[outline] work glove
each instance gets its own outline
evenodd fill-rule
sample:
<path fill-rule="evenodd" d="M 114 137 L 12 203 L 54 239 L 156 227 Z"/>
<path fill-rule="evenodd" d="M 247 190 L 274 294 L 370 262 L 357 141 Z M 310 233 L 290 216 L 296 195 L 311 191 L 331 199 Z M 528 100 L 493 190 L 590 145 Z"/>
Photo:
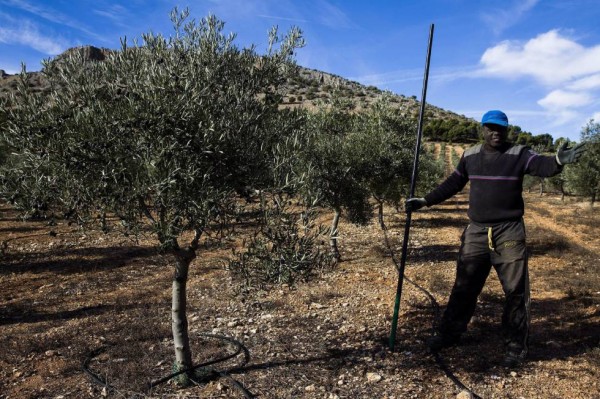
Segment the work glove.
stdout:
<path fill-rule="evenodd" d="M 418 198 L 414 197 L 416 198 L 410 198 L 406 200 L 405 205 L 405 210 L 407 213 L 411 212 L 411 213 L 420 209 L 427 205 L 427 201 L 423 198 Z"/>
<path fill-rule="evenodd" d="M 577 162 L 586 149 L 584 143 L 579 144 L 572 148 L 567 148 L 568 144 L 566 141 L 560 147 L 557 152 L 556 157 L 557 162 L 559 165 L 563 165 Z"/>

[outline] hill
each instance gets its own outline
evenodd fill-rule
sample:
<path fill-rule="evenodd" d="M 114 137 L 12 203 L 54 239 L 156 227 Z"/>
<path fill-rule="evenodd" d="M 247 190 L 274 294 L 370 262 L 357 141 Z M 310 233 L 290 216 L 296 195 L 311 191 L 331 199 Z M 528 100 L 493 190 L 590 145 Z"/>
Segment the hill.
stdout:
<path fill-rule="evenodd" d="M 289 79 L 283 90 L 285 107 L 313 107 L 318 100 L 331 97 L 336 90 L 342 93 L 343 97 L 351 99 L 356 102 L 358 108 L 366 106 L 385 93 L 375 86 L 366 86 L 333 74 L 300 66 L 297 75 Z M 77 52 L 81 53 L 90 62 L 102 62 L 112 50 L 90 46 L 83 46 L 69 49 L 56 57 L 51 62 L 58 62 L 68 55 Z M 419 112 L 420 103 L 415 96 L 408 97 L 404 95 L 390 93 L 394 104 L 412 116 L 417 117 Z M 0 96 L 6 96 L 17 90 L 18 75 L 11 75 L 0 69 Z M 464 121 L 473 121 L 463 116 L 428 104 L 426 117 L 430 119 L 456 119 Z M 29 84 L 34 90 L 43 91 L 49 87 L 42 72 L 28 72 L 29 78 Z"/>

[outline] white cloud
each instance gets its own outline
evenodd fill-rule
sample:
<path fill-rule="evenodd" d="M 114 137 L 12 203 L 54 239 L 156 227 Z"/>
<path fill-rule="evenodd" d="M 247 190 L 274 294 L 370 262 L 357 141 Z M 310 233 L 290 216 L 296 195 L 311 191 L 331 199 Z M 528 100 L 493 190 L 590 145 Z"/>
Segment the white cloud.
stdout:
<path fill-rule="evenodd" d="M 590 104 L 593 100 L 592 96 L 585 92 L 572 92 L 561 90 L 554 90 L 537 102 L 545 108 L 552 109 L 557 109 L 579 107 Z"/>
<path fill-rule="evenodd" d="M 244 3 L 246 7 L 253 7 L 243 15 L 245 19 L 250 15 L 254 14 L 259 17 L 264 18 L 289 21 L 301 24 L 310 24 L 310 23 L 322 25 L 332 29 L 339 29 L 356 28 L 356 25 L 341 8 L 325 0 L 319 0 L 310 2 L 300 3 L 290 0 L 252 1 L 246 0 Z"/>
<path fill-rule="evenodd" d="M 120 26 L 125 26 L 125 20 L 131 17 L 129 14 L 128 10 L 124 7 L 120 5 L 114 5 L 114 4 L 104 9 L 94 9 L 92 12 L 108 19 L 114 23 Z"/>
<path fill-rule="evenodd" d="M 45 19 L 52 22 L 58 23 L 63 22 L 66 18 L 60 14 L 56 12 L 49 9 L 32 4 L 25 0 L 2 0 L 1 3 L 6 4 L 4 5 L 15 7 Z"/>
<path fill-rule="evenodd" d="M 256 15 L 259 17 L 269 19 L 283 20 L 286 21 L 298 23 L 303 23 L 308 22 L 308 20 L 295 18 L 286 17 L 269 15 L 265 15 L 259 14 L 261 15 Z"/>
<path fill-rule="evenodd" d="M 20 26 L 10 28 L 0 27 L 0 42 L 11 44 L 18 44 L 28 46 L 47 55 L 56 55 L 62 52 L 70 46 L 66 40 L 60 37 L 50 37 L 40 32 L 37 26 L 29 21 L 21 21 Z"/>
<path fill-rule="evenodd" d="M 408 69 L 404 70 L 400 70 L 382 73 L 367 74 L 360 76 L 351 76 L 347 79 L 358 81 L 366 85 L 371 85 L 382 86 L 387 84 L 411 81 L 422 79 L 422 70 L 418 69 Z"/>
<path fill-rule="evenodd" d="M 600 73 L 592 75 L 576 80 L 566 86 L 570 90 L 591 90 L 600 89 Z"/>
<path fill-rule="evenodd" d="M 512 7 L 502 8 L 504 9 L 494 9 L 486 10 L 484 14 L 481 15 L 481 19 L 487 24 L 492 27 L 492 29 L 495 34 L 499 34 L 514 25 L 528 12 L 535 7 L 539 0 L 517 0 Z"/>
<path fill-rule="evenodd" d="M 91 31 L 83 24 L 78 21 L 67 16 L 49 7 L 46 7 L 34 4 L 26 0 L 0 0 L 0 3 L 17 8 L 56 24 L 62 25 L 81 31 L 89 36 L 101 41 L 106 41 L 105 38 Z"/>
<path fill-rule="evenodd" d="M 547 115 L 548 125 L 554 127 L 577 122 L 590 113 L 590 109 L 600 102 L 600 45 L 584 46 L 557 30 L 553 30 L 541 34 L 525 42 L 505 41 L 485 51 L 480 60 L 481 69 L 477 75 L 514 80 L 529 78 L 540 84 L 547 94 L 536 102 Z"/>
<path fill-rule="evenodd" d="M 600 73 L 600 45 L 586 48 L 566 37 L 562 36 L 558 30 L 553 30 L 541 34 L 523 44 L 518 42 L 505 41 L 485 51 L 480 60 L 484 73 L 488 75 L 514 79 L 524 76 L 529 76 L 547 85 L 554 85 L 564 83 L 576 78 L 582 78 L 589 74 Z"/>
<path fill-rule="evenodd" d="M 574 92 L 558 89 L 551 92 L 537 102 L 538 104 L 546 110 L 550 126 L 560 126 L 568 123 L 572 123 L 582 118 L 582 113 L 580 110 L 594 101 L 593 95 L 587 92 Z"/>
<path fill-rule="evenodd" d="M 317 19 L 321 24 L 331 28 L 338 29 L 348 28 L 352 27 L 356 27 L 354 23 L 350 19 L 342 10 L 329 2 L 324 0 L 321 0 L 317 2 L 318 11 L 317 9 Z"/>
<path fill-rule="evenodd" d="M 356 28 L 356 25 L 344 11 L 342 6 L 337 6 L 333 2 L 326 0 L 320 0 L 301 2 L 290 0 L 231 0 L 225 1 L 209 0 L 212 4 L 209 9 L 220 17 L 229 20 L 236 18 L 247 20 L 255 16 L 262 18 L 279 20 L 305 24 L 316 24 L 325 26 L 332 29 L 339 29 Z"/>
<path fill-rule="evenodd" d="M 417 69 L 407 69 L 375 74 L 367 74 L 360 76 L 354 76 L 348 77 L 348 79 L 357 81 L 367 85 L 381 86 L 396 83 L 415 81 L 421 81 L 423 78 L 423 70 L 419 68 Z M 478 72 L 477 67 L 466 67 L 462 66 L 457 68 L 447 67 L 440 67 L 429 73 L 429 80 L 434 81 L 447 82 L 463 78 L 472 78 L 476 76 Z"/>
<path fill-rule="evenodd" d="M 239 20 L 250 20 L 256 16 L 263 18 L 276 19 L 295 19 L 296 16 L 292 8 L 292 4 L 289 4 L 287 0 L 282 0 L 278 2 L 271 0 L 265 0 L 261 1 L 253 0 L 230 0 L 226 1 L 218 0 L 208 0 L 211 4 L 208 9 L 211 13 L 228 22 Z M 281 12 L 287 10 L 289 12 Z"/>

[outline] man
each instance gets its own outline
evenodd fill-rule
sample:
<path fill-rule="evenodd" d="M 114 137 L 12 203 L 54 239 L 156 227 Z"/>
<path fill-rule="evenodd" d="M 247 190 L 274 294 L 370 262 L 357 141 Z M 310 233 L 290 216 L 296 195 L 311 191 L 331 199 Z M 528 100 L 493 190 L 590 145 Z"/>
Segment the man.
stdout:
<path fill-rule="evenodd" d="M 502 324 L 507 352 L 502 363 L 509 368 L 519 366 L 527 356 L 530 313 L 530 297 L 524 225 L 523 221 L 524 205 L 522 194 L 523 176 L 527 174 L 543 177 L 550 177 L 562 171 L 563 165 L 577 161 L 584 150 L 582 144 L 568 150 L 566 143 L 560 147 L 556 156 L 541 156 L 524 146 L 507 142 L 508 118 L 501 110 L 491 110 L 483 115 L 481 123 L 484 142 L 465 151 L 455 171 L 435 189 L 423 198 L 411 198 L 406 201 L 406 211 L 410 212 L 443 202 L 463 189 L 467 182 L 471 181 L 468 214 L 470 222 L 462 234 L 455 283 L 437 333 L 426 342 L 433 353 L 457 344 L 474 312 L 477 300 L 492 266 L 495 268 L 505 294 L 505 301 Z"/>

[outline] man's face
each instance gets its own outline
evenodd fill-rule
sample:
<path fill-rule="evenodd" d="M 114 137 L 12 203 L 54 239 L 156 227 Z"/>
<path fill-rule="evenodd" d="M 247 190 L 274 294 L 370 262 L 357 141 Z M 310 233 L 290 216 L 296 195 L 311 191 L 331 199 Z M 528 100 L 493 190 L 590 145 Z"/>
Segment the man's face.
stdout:
<path fill-rule="evenodd" d="M 483 124 L 483 134 L 485 143 L 489 146 L 494 148 L 498 148 L 505 144 L 507 139 L 507 127 L 495 124 Z"/>

